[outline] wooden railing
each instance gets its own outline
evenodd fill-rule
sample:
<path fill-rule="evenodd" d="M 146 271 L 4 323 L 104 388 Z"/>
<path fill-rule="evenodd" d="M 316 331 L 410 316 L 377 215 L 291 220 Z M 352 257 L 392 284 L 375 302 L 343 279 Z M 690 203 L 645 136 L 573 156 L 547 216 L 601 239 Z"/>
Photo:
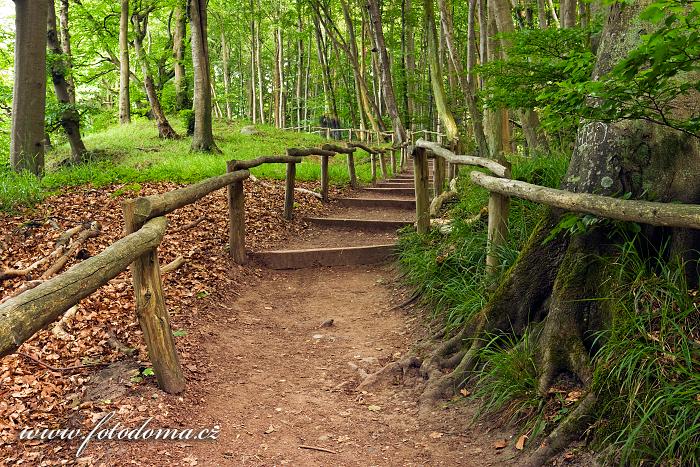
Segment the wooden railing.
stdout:
<path fill-rule="evenodd" d="M 489 190 L 487 271 L 494 271 L 498 264 L 496 252 L 499 246 L 507 241 L 508 229 L 508 216 L 510 197 L 514 196 L 568 211 L 592 214 L 597 216 L 624 221 L 636 222 L 659 226 L 700 229 L 700 205 L 671 203 L 664 203 L 623 199 L 587 193 L 577 193 L 535 185 L 510 179 L 510 168 L 490 159 L 472 156 L 457 155 L 435 143 L 419 139 L 416 144 L 413 151 L 416 192 L 416 222 L 418 232 L 424 233 L 428 231 L 430 226 L 428 177 L 429 173 L 428 158 L 435 158 L 434 188 L 436 197 L 444 188 L 445 162 L 460 165 L 469 165 L 482 167 L 488 169 L 492 175 L 477 171 L 470 172 L 470 180 L 477 185 Z"/>
<path fill-rule="evenodd" d="M 243 182 L 250 177 L 249 169 L 268 163 L 287 163 L 285 187 L 284 217 L 292 220 L 293 214 L 296 165 L 308 156 L 321 156 L 321 199 L 328 200 L 329 178 L 329 158 L 339 153 L 348 155 L 348 172 L 351 183 L 357 185 L 353 155 L 357 148 L 363 148 L 370 154 L 374 168 L 376 154 L 382 159 L 387 152 L 391 153 L 393 166 L 396 167 L 396 153 L 400 151 L 402 167 L 408 157 L 407 145 L 390 148 L 369 147 L 362 144 L 349 144 L 345 146 L 326 144 L 322 148 L 288 149 L 285 155 L 260 157 L 252 160 L 232 160 L 227 163 L 227 173 L 170 192 L 127 200 L 122 204 L 126 235 L 98 254 L 74 266 L 67 271 L 0 303 L 0 357 L 15 351 L 20 345 L 72 307 L 130 267 L 135 295 L 136 312 L 156 378 L 160 387 L 168 393 L 179 393 L 185 388 L 185 380 L 176 351 L 163 291 L 157 248 L 165 233 L 167 225 L 165 215 L 193 203 L 216 190 L 227 187 L 228 195 L 230 255 L 235 263 L 242 264 L 247 260 L 245 246 L 245 198 Z"/>

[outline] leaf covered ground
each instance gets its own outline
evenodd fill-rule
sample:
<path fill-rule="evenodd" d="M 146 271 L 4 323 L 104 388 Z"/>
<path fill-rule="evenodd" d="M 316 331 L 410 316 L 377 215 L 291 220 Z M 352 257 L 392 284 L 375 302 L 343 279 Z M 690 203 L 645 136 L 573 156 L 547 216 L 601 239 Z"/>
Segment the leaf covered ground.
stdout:
<path fill-rule="evenodd" d="M 133 294 L 128 272 L 122 274 L 81 302 L 74 318 L 62 325 L 66 333 L 58 336 L 52 332 L 53 325 L 37 334 L 20 348 L 20 352 L 0 359 L 0 446 L 6 462 L 40 465 L 62 460 L 73 462 L 75 453 L 64 453 L 64 444 L 58 443 L 17 442 L 18 431 L 25 427 L 61 428 L 81 423 L 90 425 L 103 414 L 115 410 L 119 413 L 143 416 L 147 406 L 138 403 L 144 392 L 154 392 L 155 384 L 141 332 L 135 318 Z M 182 255 L 185 265 L 164 276 L 164 289 L 179 352 L 188 380 L 196 379 L 202 371 L 189 353 L 203 338 L 187 331 L 197 320 L 205 302 L 219 290 L 235 293 L 261 271 L 253 267 L 240 268 L 229 261 L 227 247 L 228 217 L 225 190 L 220 190 L 170 215 L 168 231 L 158 251 L 162 266 Z M 137 185 L 114 185 L 97 189 L 88 186 L 72 188 L 49 198 L 40 206 L 14 216 L 2 215 L 0 232 L 0 262 L 4 268 L 22 269 L 51 253 L 58 238 L 67 230 L 87 221 L 98 221 L 102 228 L 98 237 L 87 240 L 76 256 L 83 258 L 98 253 L 121 236 L 123 227 L 120 203 L 125 198 L 164 192 L 180 186 L 172 183 L 145 183 Z M 281 217 L 284 189 L 280 183 L 262 184 L 247 181 L 246 186 L 246 247 L 255 250 L 283 244 L 306 227 L 302 221 L 285 222 Z M 323 213 L 326 208 L 313 196 L 296 193 L 295 219 Z M 9 296 L 26 282 L 38 278 L 51 264 L 47 262 L 29 275 L 0 281 L 0 297 Z M 131 379 L 115 394 L 107 380 L 129 374 Z M 99 364 L 79 370 L 62 370 L 73 366 Z M 81 260 L 73 256 L 66 268 Z M 314 184 L 302 184 L 304 188 L 314 189 Z"/>

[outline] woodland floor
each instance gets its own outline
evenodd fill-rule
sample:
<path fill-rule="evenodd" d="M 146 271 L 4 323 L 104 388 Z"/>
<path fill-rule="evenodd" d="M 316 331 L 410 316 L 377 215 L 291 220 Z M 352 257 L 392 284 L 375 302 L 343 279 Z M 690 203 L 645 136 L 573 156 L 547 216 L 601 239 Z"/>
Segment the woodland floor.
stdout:
<path fill-rule="evenodd" d="M 188 263 L 165 278 L 165 289 L 179 353 L 188 382 L 186 392 L 176 397 L 159 391 L 152 377 L 136 378 L 149 363 L 133 313 L 133 301 L 126 273 L 82 303 L 75 319 L 66 326 L 69 337 L 62 340 L 45 330 L 21 347 L 21 351 L 59 368 L 91 361 L 111 364 L 75 373 L 51 370 L 19 354 L 2 358 L 0 370 L 0 464 L 53 465 L 61 463 L 85 465 L 459 465 L 490 466 L 516 464 L 519 452 L 512 447 L 518 429 L 496 428 L 489 421 L 474 422 L 474 403 L 461 396 L 420 414 L 416 403 L 423 383 L 417 373 L 364 390 L 356 389 L 364 377 L 392 361 L 420 351 L 421 341 L 431 334 L 423 312 L 392 309 L 408 295 L 397 282 L 393 265 L 325 267 L 286 271 L 267 270 L 254 263 L 241 267 L 230 264 L 226 250 L 226 206 L 223 190 L 170 217 L 172 227 L 159 251 L 162 265 L 182 254 Z M 54 240 L 65 230 L 85 220 L 85 205 L 92 206 L 89 218 L 101 221 L 104 233 L 87 247 L 94 254 L 121 234 L 119 200 L 135 194 L 114 195 L 119 186 L 99 190 L 79 188 L 52 198 L 38 210 L 3 219 L 1 260 L 8 266 L 21 267 L 50 252 Z M 345 230 L 325 231 L 295 219 L 291 225 L 281 221 L 282 189 L 246 184 L 249 247 L 255 250 L 328 244 L 371 244 L 388 234 L 359 235 Z M 79 459 L 75 458 L 77 442 L 17 441 L 17 431 L 26 426 L 90 428 L 110 411 L 125 427 L 136 427 L 152 416 L 151 427 L 222 428 L 218 441 L 119 442 L 94 440 Z M 357 208 L 324 207 L 312 197 L 299 196 L 296 219 L 308 216 L 360 217 Z M 126 357 L 110 344 L 116 340 L 137 350 L 134 357 Z M 145 185 L 141 195 L 174 188 L 172 184 Z M 2 295 L 12 292 L 23 280 L 0 283 Z M 406 213 L 383 210 L 383 219 L 401 219 Z M 206 219 L 192 229 L 178 230 L 204 215 Z M 333 318 L 330 328 L 320 325 Z M 330 452 L 299 447 L 323 448 Z"/>

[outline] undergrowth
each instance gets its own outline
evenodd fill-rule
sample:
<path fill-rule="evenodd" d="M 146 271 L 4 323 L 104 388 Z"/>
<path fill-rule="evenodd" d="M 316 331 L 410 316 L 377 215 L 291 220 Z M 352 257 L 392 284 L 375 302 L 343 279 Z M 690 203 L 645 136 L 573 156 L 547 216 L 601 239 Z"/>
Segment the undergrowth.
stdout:
<path fill-rule="evenodd" d="M 622 465 L 640 465 L 645 462 L 664 465 L 700 466 L 700 298 L 697 291 L 689 289 L 684 268 L 676 262 L 668 262 L 663 250 L 650 260 L 645 260 L 632 240 L 622 245 L 620 255 L 611 267 L 611 286 L 612 321 L 610 327 L 598 337 L 603 344 L 597 354 L 593 388 L 602 400 L 596 437 L 597 444 L 605 448 L 605 453 L 610 460 Z"/>
<path fill-rule="evenodd" d="M 17 174 L 11 171 L 6 160 L 0 166 L 0 211 L 10 211 L 37 204 L 47 195 L 61 188 L 88 184 L 98 187 L 119 183 L 162 182 L 191 183 L 225 173 L 227 160 L 235 159 L 244 160 L 266 155 L 283 155 L 288 147 L 318 147 L 326 141 L 315 134 L 282 131 L 270 126 L 258 125 L 259 135 L 242 135 L 239 130 L 246 122 L 227 123 L 217 120 L 214 131 L 216 141 L 223 154 L 191 153 L 190 149 L 191 139 L 184 137 L 179 140 L 159 140 L 153 122 L 139 118 L 129 125 L 117 125 L 84 137 L 84 142 L 91 153 L 85 163 L 73 166 L 62 164 L 69 156 L 69 149 L 65 144 L 48 153 L 45 176 L 40 179 L 27 174 Z M 296 176 L 299 181 L 320 181 L 320 163 L 317 157 L 309 157 L 297 166 Z M 346 156 L 338 155 L 330 159 L 329 176 L 331 183 L 339 185 L 348 183 Z M 285 164 L 268 164 L 251 170 L 255 176 L 263 178 L 284 179 L 286 172 Z M 357 178 L 366 183 L 371 180 L 369 156 L 359 149 L 355 154 Z M 181 136 L 185 134 L 183 124 L 177 119 L 170 121 Z"/>
<path fill-rule="evenodd" d="M 403 231 L 399 241 L 399 261 L 408 284 L 418 289 L 424 302 L 435 310 L 435 316 L 444 319 L 446 325 L 451 328 L 459 326 L 481 309 L 488 299 L 488 287 L 493 279 L 485 275 L 486 235 L 486 217 L 477 221 L 472 221 L 488 203 L 488 191 L 469 182 L 469 170 L 462 167 L 458 183 L 459 201 L 450 211 L 450 216 L 453 220 L 450 233 L 444 235 L 434 228 L 426 235 L 422 237 L 409 228 Z M 544 209 L 537 204 L 514 198 L 511 203 L 509 222 L 509 241 L 497 252 L 501 260 L 501 272 L 505 271 L 515 260 L 519 251 L 542 214 Z M 513 175 L 515 179 L 552 187 L 557 187 L 566 170 L 567 160 L 562 156 L 552 157 L 529 158 L 515 157 L 511 159 Z"/>
<path fill-rule="evenodd" d="M 600 451 L 606 465 L 643 465 L 700 466 L 700 298 L 697 291 L 689 288 L 683 266 L 668 260 L 668 250 L 644 256 L 638 236 L 621 244 L 619 254 L 607 261 L 609 283 L 601 289 L 609 291 L 609 296 L 591 298 L 605 301 L 611 317 L 607 330 L 596 336 L 597 352 L 594 357 L 594 379 L 592 389 L 599 397 L 598 413 L 589 437 L 594 448 Z M 485 274 L 486 221 L 468 222 L 487 202 L 486 192 L 464 181 L 459 184 L 460 200 L 449 212 L 454 219 L 452 232 L 444 235 L 433 229 L 424 237 L 406 229 L 400 239 L 400 263 L 407 282 L 420 291 L 424 303 L 434 310 L 434 318 L 441 319 L 452 328 L 458 327 L 479 311 L 488 300 L 490 280 Z M 477 416 L 498 416 L 503 422 L 517 425 L 530 442 L 551 429 L 568 414 L 581 394 L 575 385 L 567 389 L 565 383 L 551 394 L 541 395 L 537 389 L 538 373 L 533 334 L 528 332 L 521 336 L 489 336 L 480 353 L 480 364 L 472 378 L 472 396 L 480 405 Z M 514 263 L 520 249 L 543 213 L 543 207 L 513 199 L 509 219 L 510 236 L 508 245 L 500 252 L 502 274 Z M 515 178 L 547 186 L 557 186 L 566 168 L 565 162 L 550 159 L 520 160 L 512 161 Z"/>

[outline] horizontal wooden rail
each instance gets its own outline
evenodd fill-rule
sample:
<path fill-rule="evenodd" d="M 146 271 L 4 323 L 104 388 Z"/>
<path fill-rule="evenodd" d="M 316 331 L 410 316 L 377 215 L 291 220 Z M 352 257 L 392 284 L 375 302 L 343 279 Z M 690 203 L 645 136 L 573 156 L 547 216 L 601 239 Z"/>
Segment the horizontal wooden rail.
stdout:
<path fill-rule="evenodd" d="M 305 157 L 314 155 L 319 156 L 335 156 L 335 152 L 322 149 L 318 148 L 302 148 L 304 149 L 296 148 L 290 148 L 286 150 L 287 156 L 296 157 Z"/>
<path fill-rule="evenodd" d="M 587 193 L 577 193 L 535 185 L 520 181 L 496 178 L 474 170 L 471 174 L 471 179 L 474 183 L 491 191 L 511 196 L 516 196 L 521 198 L 574 212 L 581 212 L 618 220 L 643 223 L 657 226 L 678 227 L 696 229 L 700 229 L 700 205 L 652 202 L 639 200 L 628 200 Z"/>
<path fill-rule="evenodd" d="M 236 160 L 234 166 L 233 171 L 246 169 L 245 170 L 260 166 L 261 165 L 269 163 L 301 163 L 303 158 L 292 156 L 262 156 L 257 158 L 248 160 Z"/>
<path fill-rule="evenodd" d="M 471 165 L 486 168 L 499 177 L 505 177 L 507 172 L 507 168 L 501 164 L 491 159 L 476 156 L 458 155 L 434 142 L 431 142 L 420 139 L 416 142 L 416 146 L 432 151 L 435 156 L 438 156 L 450 163 L 456 164 Z"/>
<path fill-rule="evenodd" d="M 330 144 L 324 144 L 322 147 L 323 150 L 331 151 L 337 153 L 349 154 L 353 154 L 356 150 L 356 148 L 354 147 L 344 147 L 336 145 Z"/>
<path fill-rule="evenodd" d="M 8 300 L 0 305 L 0 356 L 4 356 L 14 351 L 24 342 L 30 338 L 38 331 L 54 321 L 68 309 L 75 305 L 122 272 L 136 259 L 159 244 L 166 230 L 167 221 L 163 216 L 149 221 L 139 230 L 115 242 L 100 253 L 77 264 L 64 273 L 42 283 L 36 287 Z"/>
<path fill-rule="evenodd" d="M 134 214 L 140 222 L 156 217 L 162 216 L 185 206 L 193 203 L 214 191 L 225 187 L 237 181 L 243 180 L 249 177 L 250 173 L 247 169 L 237 171 L 214 177 L 209 178 L 203 181 L 175 190 L 166 193 L 137 198 L 133 201 L 136 205 L 134 210 Z"/>

